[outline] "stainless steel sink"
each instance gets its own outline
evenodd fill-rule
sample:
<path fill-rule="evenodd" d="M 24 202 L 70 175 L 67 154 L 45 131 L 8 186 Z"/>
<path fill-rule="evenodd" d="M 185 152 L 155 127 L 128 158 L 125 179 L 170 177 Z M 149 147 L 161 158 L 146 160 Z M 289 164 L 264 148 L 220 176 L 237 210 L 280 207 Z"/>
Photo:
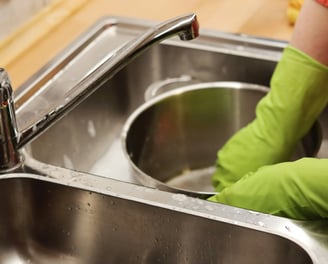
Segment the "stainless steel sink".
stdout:
<path fill-rule="evenodd" d="M 328 234 L 325 222 L 300 222 L 213 203 L 179 194 L 174 194 L 139 186 L 130 173 L 128 163 L 123 155 L 120 135 L 124 123 L 131 112 L 144 102 L 147 88 L 167 82 L 171 87 L 200 82 L 237 81 L 268 85 L 273 70 L 286 43 L 276 41 L 213 31 L 203 30 L 199 39 L 184 44 L 173 39 L 153 47 L 111 78 L 104 78 L 96 91 L 31 142 L 27 143 L 22 151 L 25 159 L 24 171 L 34 174 L 5 174 L 0 181 L 1 208 L 0 229 L 0 263 L 217 263 L 275 263 L 328 263 Z M 100 21 L 16 91 L 18 127 L 23 129 L 52 115 L 73 97 L 80 94 L 78 82 L 106 57 L 110 57 L 117 48 L 149 27 L 152 23 L 138 20 L 110 17 Z M 320 122 L 324 144 L 327 131 L 322 119 Z M 327 156 L 321 147 L 318 156 Z"/>
<path fill-rule="evenodd" d="M 30 174 L 17 174 L 5 175 L 0 182 L 0 213 L 0 263 L 176 263 L 228 263 L 256 264 L 261 263 L 274 264 L 287 263 L 304 264 L 317 263 L 315 258 L 309 254 L 304 244 L 311 242 L 314 233 L 308 234 L 293 223 L 271 218 L 262 219 L 260 215 L 249 212 L 243 213 L 238 209 L 227 210 L 225 206 L 216 205 L 180 194 L 172 194 L 130 184 L 73 172 L 71 176 L 46 178 Z M 267 225 L 272 225 L 270 232 L 266 232 Z M 63 173 L 57 170 L 58 174 Z"/>

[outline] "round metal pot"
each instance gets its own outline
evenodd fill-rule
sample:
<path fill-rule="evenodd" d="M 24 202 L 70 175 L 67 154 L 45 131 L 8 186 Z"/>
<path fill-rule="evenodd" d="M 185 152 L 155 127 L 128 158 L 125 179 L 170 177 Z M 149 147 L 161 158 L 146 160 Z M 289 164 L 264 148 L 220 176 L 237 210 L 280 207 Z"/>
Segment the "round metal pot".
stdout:
<path fill-rule="evenodd" d="M 255 118 L 255 109 L 258 102 L 268 91 L 267 87 L 252 84 L 235 82 L 216 82 L 196 84 L 174 89 L 157 96 L 143 104 L 131 114 L 124 126 L 122 135 L 124 152 L 131 166 L 133 176 L 143 185 L 168 191 L 181 193 L 204 198 L 214 194 L 214 189 L 211 185 L 211 176 L 214 171 L 217 152 L 231 136 Z M 310 139 L 300 145 L 295 152 L 295 158 L 306 156 L 312 156 L 318 148 L 319 140 L 317 129 L 310 133 Z"/>

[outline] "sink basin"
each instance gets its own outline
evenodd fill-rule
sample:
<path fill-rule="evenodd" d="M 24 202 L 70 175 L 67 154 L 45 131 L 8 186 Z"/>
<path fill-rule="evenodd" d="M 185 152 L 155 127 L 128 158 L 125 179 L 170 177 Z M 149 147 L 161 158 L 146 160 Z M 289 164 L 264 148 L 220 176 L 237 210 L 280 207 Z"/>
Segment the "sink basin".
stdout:
<path fill-rule="evenodd" d="M 179 194 L 175 194 L 140 186 L 131 174 L 128 163 L 123 154 L 121 139 L 122 127 L 129 115 L 144 102 L 149 87 L 165 83 L 172 87 L 201 82 L 232 81 L 246 82 L 268 86 L 271 75 L 285 45 L 283 42 L 204 30 L 200 38 L 192 42 L 182 43 L 174 39 L 152 47 L 109 80 L 105 76 L 95 92 L 55 122 L 22 149 L 24 160 L 24 170 L 34 174 L 5 174 L 0 181 L 1 211 L 3 215 L 0 219 L 0 263 L 121 263 L 269 263 L 328 263 L 328 244 L 326 224 L 290 220 L 209 202 Z M 120 18 L 104 18 L 15 92 L 18 127 L 23 130 L 30 125 L 53 116 L 70 98 L 80 95 L 77 83 L 105 57 L 110 57 L 116 49 L 149 27 L 149 22 Z M 327 132 L 323 117 L 320 121 L 324 146 Z M 323 157 L 327 154 L 320 147 L 318 155 Z"/>
<path fill-rule="evenodd" d="M 290 237 L 285 238 L 286 224 L 277 217 L 271 233 L 262 231 L 270 221 L 270 217 L 260 222 L 260 216 L 247 211 L 243 212 L 235 208 L 235 216 L 229 220 L 223 206 L 177 194 L 173 194 L 108 179 L 98 178 L 84 174 L 67 174 L 59 179 L 42 177 L 31 174 L 16 174 L 6 175 L 0 182 L 1 209 L 2 215 L 0 219 L 0 263 L 152 263 L 229 263 L 252 264 L 260 263 L 275 264 L 285 263 L 306 264 L 315 263 L 309 254 L 298 244 L 303 239 L 311 240 L 305 235 L 297 234 L 297 226 L 288 222 Z M 248 228 L 238 224 L 243 217 L 249 218 Z M 63 176 L 65 172 L 56 171 Z"/>

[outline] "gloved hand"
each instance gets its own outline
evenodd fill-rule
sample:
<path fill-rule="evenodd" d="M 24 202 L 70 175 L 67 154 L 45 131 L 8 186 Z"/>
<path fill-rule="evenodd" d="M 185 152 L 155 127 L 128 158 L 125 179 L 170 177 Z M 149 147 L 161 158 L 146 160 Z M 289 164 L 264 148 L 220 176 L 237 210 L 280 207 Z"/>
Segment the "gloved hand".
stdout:
<path fill-rule="evenodd" d="M 256 110 L 256 117 L 254 121 L 233 136 L 218 153 L 217 168 L 215 173 L 212 178 L 213 184 L 217 191 L 221 191 L 230 186 L 236 182 L 247 173 L 252 172 L 263 166 L 290 160 L 292 154 L 296 145 L 311 127 L 327 103 L 328 95 L 328 67 L 321 64 L 302 52 L 288 45 L 284 51 L 282 57 L 277 66 L 271 80 L 271 90 L 259 103 Z M 244 191 L 253 193 L 252 189 L 246 189 L 252 186 L 247 186 Z M 263 178 L 261 183 L 266 184 Z M 282 171 L 278 171 L 280 175 Z"/>
<path fill-rule="evenodd" d="M 226 188 L 220 193 L 208 199 L 209 200 L 243 208 L 271 214 L 301 220 L 315 220 L 328 218 L 328 159 L 304 158 L 297 161 L 280 163 L 275 165 L 265 166 L 254 172 L 247 174 L 234 184 Z"/>

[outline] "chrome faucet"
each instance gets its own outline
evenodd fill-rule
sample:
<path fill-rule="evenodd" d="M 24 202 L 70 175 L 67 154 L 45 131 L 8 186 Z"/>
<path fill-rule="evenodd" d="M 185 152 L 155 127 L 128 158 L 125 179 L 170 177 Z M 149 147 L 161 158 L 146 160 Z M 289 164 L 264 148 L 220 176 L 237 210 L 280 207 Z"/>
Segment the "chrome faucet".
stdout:
<path fill-rule="evenodd" d="M 80 82 L 70 89 L 69 93 L 64 95 L 54 102 L 53 108 L 49 110 L 47 114 L 31 122 L 27 121 L 27 125 L 20 132 L 17 127 L 11 85 L 8 76 L 2 68 L 0 75 L 1 87 L 0 97 L 1 109 L 1 115 L 0 126 L 1 131 L 0 138 L 1 142 L 0 155 L 0 173 L 16 170 L 22 164 L 22 160 L 19 149 L 38 135 L 69 111 L 79 104 L 101 86 L 101 84 L 113 77 L 116 73 L 154 44 L 174 35 L 178 35 L 181 40 L 191 40 L 195 38 L 199 35 L 199 25 L 195 14 L 192 14 L 168 20 L 150 29 L 140 36 L 127 43 L 104 59 L 82 78 Z"/>

